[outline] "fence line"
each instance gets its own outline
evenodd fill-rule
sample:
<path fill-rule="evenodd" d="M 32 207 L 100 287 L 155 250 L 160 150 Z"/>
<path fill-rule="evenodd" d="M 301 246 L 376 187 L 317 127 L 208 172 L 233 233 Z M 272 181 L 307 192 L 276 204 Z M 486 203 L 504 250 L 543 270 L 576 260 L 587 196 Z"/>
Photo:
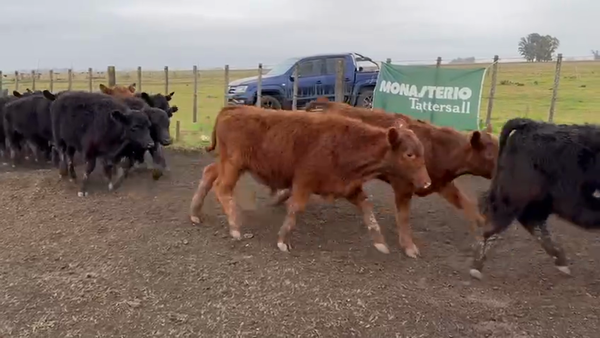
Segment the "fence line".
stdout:
<path fill-rule="evenodd" d="M 163 88 L 165 96 L 171 92 L 181 92 L 181 88 L 174 90 L 177 86 L 182 84 L 180 80 L 189 76 L 179 71 L 170 71 L 168 66 L 164 66 L 164 76 L 155 76 L 156 72 L 144 72 L 142 67 L 137 67 L 137 71 L 133 78 L 127 73 L 118 74 L 114 66 L 108 66 L 106 72 L 96 72 L 90 67 L 86 73 L 75 73 L 69 68 L 66 73 L 49 70 L 47 77 L 40 72 L 33 71 L 29 74 L 16 71 L 11 77 L 0 71 L 0 95 L 10 86 L 13 90 L 38 89 L 48 89 L 53 92 L 66 83 L 66 90 L 82 90 L 84 86 L 75 86 L 73 82 L 82 81 L 82 74 L 87 80 L 87 91 L 98 91 L 96 81 L 106 81 L 108 85 L 115 85 L 118 79 L 121 84 L 136 83 L 137 91 L 152 90 L 159 93 Z M 203 122 L 198 107 L 206 101 L 213 101 L 214 95 L 208 94 L 206 98 L 200 100 L 198 92 L 216 87 L 210 82 L 211 75 L 203 78 L 201 87 L 199 83 L 201 76 L 198 66 L 193 65 L 191 73 L 193 88 L 190 95 L 192 106 L 190 119 L 193 126 Z M 509 80 L 504 80 L 498 83 L 498 76 L 501 72 L 499 65 L 520 64 L 516 63 L 503 63 L 496 54 L 489 63 L 491 78 L 485 120 L 485 125 L 492 122 L 498 85 L 512 85 Z M 547 117 L 548 121 L 554 121 L 558 97 L 562 66 L 565 61 L 562 54 L 558 54 L 555 62 L 554 79 Z M 348 85 L 344 78 L 345 63 L 343 59 L 336 62 L 336 72 L 334 92 L 336 102 L 346 101 L 351 89 L 352 83 Z M 229 65 L 224 65 L 220 83 L 224 81 L 222 91 L 223 99 L 222 103 L 212 105 L 217 109 L 228 104 L 228 94 L 232 94 L 228 85 L 233 74 L 237 74 L 238 70 L 232 70 Z M 292 99 L 291 105 L 283 108 L 290 109 L 299 109 L 299 100 L 305 93 L 301 92 L 297 81 L 293 81 L 293 87 L 285 89 Z M 251 104 L 260 105 L 263 101 L 264 96 L 262 84 L 264 80 L 263 74 L 266 68 L 261 62 L 255 70 L 258 74 L 257 79 L 259 88 L 256 101 Z M 458 67 L 481 66 L 482 63 L 473 62 L 465 63 L 444 63 L 441 56 L 429 63 L 438 67 L 454 66 Z M 293 79 L 299 79 L 299 67 L 297 63 L 293 70 Z M 180 119 L 176 113 L 176 125 L 180 125 Z M 314 95 L 324 94 L 315 89 Z M 533 65 L 549 63 L 529 63 L 521 63 Z M 394 63 L 390 57 L 385 62 Z M 162 80 L 164 87 L 159 89 Z M 517 87 L 524 85 L 516 83 Z M 526 112 L 530 111 L 528 105 Z M 218 80 L 218 74 L 214 80 Z M 29 83 L 30 87 L 25 86 Z"/>

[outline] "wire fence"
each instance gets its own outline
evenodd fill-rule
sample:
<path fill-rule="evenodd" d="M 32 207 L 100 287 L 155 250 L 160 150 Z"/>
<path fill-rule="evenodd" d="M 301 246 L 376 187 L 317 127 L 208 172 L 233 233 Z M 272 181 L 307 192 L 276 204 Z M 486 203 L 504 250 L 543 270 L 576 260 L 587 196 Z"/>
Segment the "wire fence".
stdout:
<path fill-rule="evenodd" d="M 394 60 L 376 61 L 410 65 L 429 65 L 443 67 L 470 67 L 487 65 L 491 68 L 486 74 L 482 96 L 480 116 L 492 124 L 496 133 L 505 121 L 514 117 L 526 117 L 562 123 L 600 123 L 600 63 L 592 57 L 572 57 L 559 55 L 556 61 L 548 62 L 525 62 L 521 57 L 503 58 L 469 58 L 446 60 L 439 58 L 432 60 Z M 4 91 L 47 90 L 54 92 L 69 90 L 99 91 L 99 84 L 127 84 L 136 83 L 136 90 L 152 93 L 175 93 L 171 104 L 180 107 L 173 117 L 172 130 L 180 146 L 193 148 L 207 143 L 217 112 L 227 103 L 228 83 L 247 77 L 263 78 L 273 66 L 261 65 L 254 69 L 240 69 L 227 65 L 222 68 L 201 70 L 194 66 L 188 70 L 182 69 L 173 70 L 166 67 L 162 70 L 152 71 L 142 69 L 113 71 L 115 67 L 99 70 L 90 68 L 86 71 L 76 71 L 65 69 L 6 72 L 0 72 L 0 95 Z M 283 105 L 286 109 L 294 109 L 298 102 L 293 102 L 306 95 L 319 95 L 315 90 L 309 93 L 287 86 L 292 93 L 284 100 L 291 101 Z M 349 94 L 348 88 L 340 85 L 343 81 L 337 81 L 336 98 L 345 97 Z M 344 68 L 337 67 L 337 80 Z M 371 64 L 376 71 L 377 66 Z"/>

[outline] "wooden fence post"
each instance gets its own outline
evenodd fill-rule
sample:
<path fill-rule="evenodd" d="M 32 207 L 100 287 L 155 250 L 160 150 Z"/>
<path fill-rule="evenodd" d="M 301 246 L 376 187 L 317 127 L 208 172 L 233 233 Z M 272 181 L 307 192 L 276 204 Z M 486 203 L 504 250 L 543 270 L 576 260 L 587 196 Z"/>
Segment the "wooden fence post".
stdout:
<path fill-rule="evenodd" d="M 341 59 L 337 61 L 336 68 L 336 72 L 335 93 L 335 102 L 344 102 L 344 61 L 345 60 Z"/>
<path fill-rule="evenodd" d="M 293 85 L 293 95 L 292 106 L 292 110 L 297 110 L 298 94 L 298 88 L 299 90 L 298 83 L 299 65 L 297 62 L 294 67 L 293 76 L 294 80 Z"/>
<path fill-rule="evenodd" d="M 168 95 L 169 91 L 169 70 L 168 66 L 166 66 L 164 67 L 165 83 L 165 95 Z"/>
<path fill-rule="evenodd" d="M 229 65 L 225 65 L 224 72 L 224 82 L 225 80 L 224 87 L 224 106 L 227 106 L 228 104 L 228 98 L 229 80 Z"/>
<path fill-rule="evenodd" d="M 559 85 L 561 68 L 562 63 L 562 59 L 563 57 L 561 52 L 557 56 L 555 74 L 553 89 L 551 101 L 548 118 L 548 122 L 552 123 L 554 118 L 555 107 L 556 103 Z"/>
<path fill-rule="evenodd" d="M 31 90 L 34 91 L 36 90 L 36 72 L 37 71 L 33 70 L 31 72 L 32 83 L 32 87 Z"/>
<path fill-rule="evenodd" d="M 89 92 L 93 92 L 93 70 L 92 68 L 88 68 L 88 76 L 89 88 Z"/>
<path fill-rule="evenodd" d="M 68 91 L 72 91 L 73 74 L 73 73 L 72 69 L 68 69 Z"/>
<path fill-rule="evenodd" d="M 136 91 L 138 92 L 142 92 L 142 68 L 143 67 L 139 66 L 137 68 L 137 80 L 136 87 L 137 87 Z"/>
<path fill-rule="evenodd" d="M 0 69 L 0 93 L 4 92 L 3 91 L 3 73 Z"/>
<path fill-rule="evenodd" d="M 443 58 L 438 56 L 436 62 L 436 66 L 438 69 L 441 65 L 442 59 Z"/>
<path fill-rule="evenodd" d="M 116 85 L 116 71 L 114 66 L 108 66 L 107 71 L 108 82 L 108 86 L 111 87 Z"/>
<path fill-rule="evenodd" d="M 175 141 L 178 142 L 180 141 L 180 120 L 176 120 L 176 126 L 175 137 Z"/>
<path fill-rule="evenodd" d="M 198 72 L 197 65 L 193 65 L 193 76 L 194 80 L 193 91 L 194 89 L 193 96 L 193 123 L 197 123 L 198 122 L 198 118 L 197 114 L 198 110 Z"/>
<path fill-rule="evenodd" d="M 52 94 L 54 91 L 54 71 L 51 69 L 49 72 L 49 90 Z"/>
<path fill-rule="evenodd" d="M 485 124 L 486 128 L 491 122 L 492 113 L 494 100 L 495 98 L 495 94 L 497 83 L 497 75 L 499 56 L 495 55 L 493 60 L 492 71 L 491 85 L 489 94 L 487 111 Z"/>
<path fill-rule="evenodd" d="M 19 90 L 19 72 L 17 71 L 15 71 L 15 86 L 14 90 L 17 91 Z"/>
<path fill-rule="evenodd" d="M 262 107 L 262 73 L 263 67 L 262 63 L 259 63 L 258 68 L 257 88 L 257 93 L 256 104 L 255 102 L 256 107 Z"/>

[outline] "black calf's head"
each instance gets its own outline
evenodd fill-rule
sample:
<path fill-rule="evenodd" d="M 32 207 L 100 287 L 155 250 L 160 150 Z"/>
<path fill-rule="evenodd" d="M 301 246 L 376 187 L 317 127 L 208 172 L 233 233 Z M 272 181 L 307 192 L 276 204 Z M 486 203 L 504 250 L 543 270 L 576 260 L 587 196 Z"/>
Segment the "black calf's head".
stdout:
<path fill-rule="evenodd" d="M 164 146 L 169 146 L 172 142 L 169 130 L 170 126 L 170 122 L 169 118 L 167 114 L 164 110 L 157 108 L 145 108 L 144 111 L 147 115 L 151 123 L 150 131 L 152 139 L 157 142 Z"/>
<path fill-rule="evenodd" d="M 111 117 L 116 121 L 124 125 L 125 127 L 126 133 L 128 140 L 145 149 L 149 149 L 155 146 L 150 134 L 151 123 L 147 115 L 139 110 L 132 110 L 126 113 L 116 110 L 111 113 Z"/>
<path fill-rule="evenodd" d="M 147 102 L 149 106 L 160 109 L 164 110 L 167 114 L 170 119 L 174 113 L 178 111 L 178 106 L 170 106 L 170 102 L 172 98 L 175 93 L 173 92 L 167 95 L 160 94 L 156 94 L 150 95 L 144 92 L 139 96 Z"/>

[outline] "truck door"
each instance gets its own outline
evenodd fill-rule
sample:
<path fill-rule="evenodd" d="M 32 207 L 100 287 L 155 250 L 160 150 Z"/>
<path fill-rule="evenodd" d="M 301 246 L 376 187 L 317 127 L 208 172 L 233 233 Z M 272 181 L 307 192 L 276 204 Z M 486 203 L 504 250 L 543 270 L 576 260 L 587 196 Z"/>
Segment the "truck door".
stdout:
<path fill-rule="evenodd" d="M 348 100 L 348 98 L 352 91 L 352 87 L 354 79 L 349 76 L 349 74 L 354 74 L 354 64 L 350 58 L 345 58 L 341 56 L 336 57 L 330 57 L 325 60 L 325 74 L 323 77 L 323 84 L 324 90 L 330 101 L 335 101 L 335 87 L 337 74 L 337 64 L 339 60 L 345 60 L 343 80 L 345 101 L 346 103 Z"/>
<path fill-rule="evenodd" d="M 310 101 L 316 100 L 317 97 L 324 95 L 323 83 L 324 59 L 322 58 L 311 58 L 299 61 L 298 66 L 298 100 L 297 104 L 299 109 L 303 109 Z"/>

